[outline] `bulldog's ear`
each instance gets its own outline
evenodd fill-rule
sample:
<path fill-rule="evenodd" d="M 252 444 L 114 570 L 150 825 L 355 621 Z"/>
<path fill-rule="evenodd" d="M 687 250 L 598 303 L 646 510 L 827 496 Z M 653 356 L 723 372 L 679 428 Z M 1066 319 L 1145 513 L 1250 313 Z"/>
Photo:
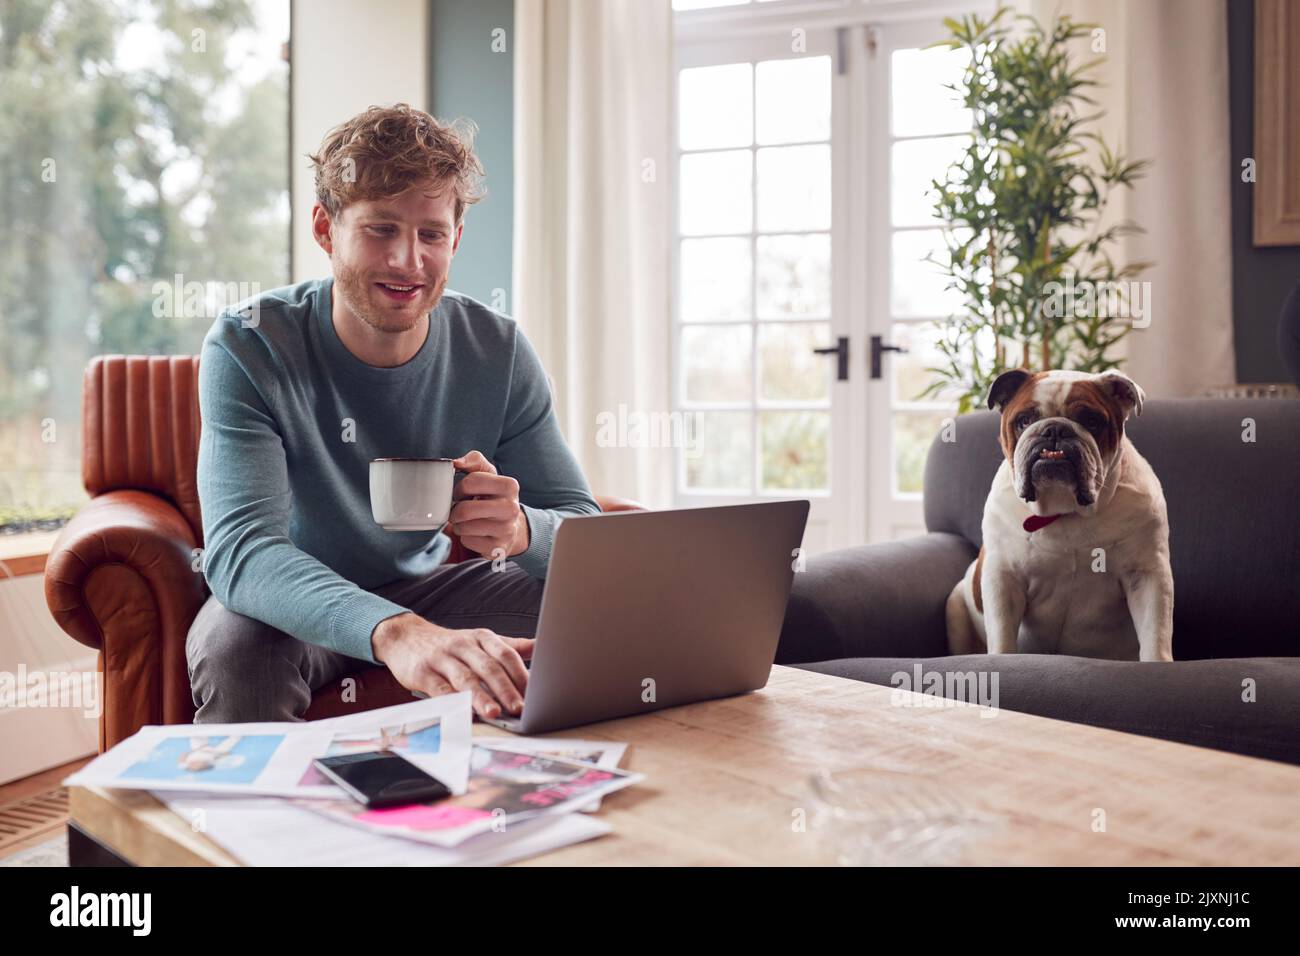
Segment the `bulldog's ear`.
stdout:
<path fill-rule="evenodd" d="M 1099 375 L 1101 383 L 1117 401 L 1123 410 L 1126 419 L 1130 411 L 1140 417 L 1145 399 L 1145 393 L 1131 378 L 1116 370 L 1109 370 Z"/>
<path fill-rule="evenodd" d="M 986 403 L 989 409 L 999 411 L 1006 406 L 1027 380 L 1031 377 L 1032 373 L 1025 369 L 1021 368 L 1004 372 L 995 380 L 990 388 Z"/>

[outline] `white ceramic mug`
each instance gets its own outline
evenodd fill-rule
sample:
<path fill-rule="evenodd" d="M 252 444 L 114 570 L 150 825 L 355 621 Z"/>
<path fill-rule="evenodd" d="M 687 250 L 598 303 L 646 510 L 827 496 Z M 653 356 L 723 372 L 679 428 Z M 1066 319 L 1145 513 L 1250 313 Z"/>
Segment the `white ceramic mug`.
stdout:
<path fill-rule="evenodd" d="M 456 482 L 468 473 L 454 469 L 453 459 L 382 458 L 370 461 L 369 480 L 372 515 L 376 523 L 388 530 L 439 530 L 447 522 L 453 502 L 452 495 Z"/>

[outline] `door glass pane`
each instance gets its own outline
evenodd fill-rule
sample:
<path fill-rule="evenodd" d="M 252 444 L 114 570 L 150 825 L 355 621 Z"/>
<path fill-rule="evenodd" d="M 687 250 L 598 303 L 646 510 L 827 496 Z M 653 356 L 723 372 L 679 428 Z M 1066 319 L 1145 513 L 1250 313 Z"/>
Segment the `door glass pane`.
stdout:
<path fill-rule="evenodd" d="M 831 155 L 829 145 L 802 146 L 759 149 L 757 153 L 758 184 L 758 230 L 766 232 L 792 230 L 817 230 L 830 228 Z"/>
<path fill-rule="evenodd" d="M 828 486 L 828 454 L 830 423 L 830 411 L 760 411 L 762 467 L 762 486 L 764 490 L 826 490 Z"/>
<path fill-rule="evenodd" d="M 830 238 L 828 234 L 760 236 L 757 240 L 758 277 L 757 281 L 758 313 L 759 318 L 780 318 L 794 316 L 829 317 L 831 313 Z"/>
<path fill-rule="evenodd" d="M 814 354 L 813 349 L 832 345 L 829 322 L 800 322 L 796 323 L 761 323 L 758 330 L 759 343 L 760 399 L 786 401 L 830 400 L 830 385 L 836 364 L 835 356 Z"/>
<path fill-rule="evenodd" d="M 748 150 L 685 155 L 681 157 L 679 190 L 680 194 L 679 222 L 682 234 L 691 235 L 749 232 L 752 224 L 751 154 Z"/>
<path fill-rule="evenodd" d="M 954 161 L 961 157 L 971 141 L 968 136 L 902 140 L 893 144 L 891 162 L 891 199 L 892 221 L 895 226 L 931 225 L 938 221 L 934 215 L 935 194 L 933 184 L 935 180 L 946 181 L 948 169 Z"/>
<path fill-rule="evenodd" d="M 695 434 L 695 447 L 684 451 L 686 471 L 686 486 L 692 490 L 752 493 L 752 461 L 751 412 L 691 412 L 696 423 Z"/>
<path fill-rule="evenodd" d="M 752 397 L 751 386 L 751 324 L 733 326 L 691 326 L 682 328 L 681 357 L 685 380 L 684 398 L 686 402 L 750 402 Z"/>
<path fill-rule="evenodd" d="M 945 365 L 947 360 L 936 344 L 939 340 L 941 331 L 937 324 L 929 322 L 914 323 L 897 323 L 892 326 L 889 343 L 908 349 L 907 353 L 888 353 L 884 361 L 890 365 L 891 371 L 893 399 L 897 402 L 933 401 L 939 398 L 920 394 L 934 381 L 935 375 L 927 369 Z"/>
<path fill-rule="evenodd" d="M 890 353 L 883 359 L 892 379 L 891 396 L 895 403 L 918 402 L 949 403 L 966 387 L 947 379 L 944 388 L 935 394 L 922 396 L 923 390 L 941 377 L 928 369 L 948 367 L 949 359 L 937 346 L 947 330 L 944 322 L 895 323 L 891 328 L 890 341 L 910 350 L 907 354 Z M 981 366 L 987 367 L 995 361 L 996 341 L 991 328 L 981 328 L 973 342 Z M 1012 365 L 1024 364 L 1024 343 L 1004 341 L 1006 361 Z M 960 358 L 962 367 L 967 369 L 972 358 L 969 343 Z"/>
<path fill-rule="evenodd" d="M 922 492 L 925 461 L 932 443 L 941 430 L 944 419 L 955 414 L 954 410 L 930 412 L 895 412 L 893 416 L 895 493 L 918 493 Z"/>
<path fill-rule="evenodd" d="M 933 255 L 938 262 L 944 261 L 946 247 L 943 235 L 939 230 L 917 230 L 893 233 L 892 240 L 891 282 L 891 307 L 893 315 L 901 317 L 947 317 L 961 307 L 962 297 L 958 290 L 945 288 L 950 280 L 936 263 L 924 260 L 927 255 Z"/>
<path fill-rule="evenodd" d="M 759 62 L 756 68 L 757 105 L 757 141 L 761 144 L 800 142 L 829 139 L 831 118 L 831 65 L 829 56 L 821 56 Z"/>
<path fill-rule="evenodd" d="M 752 280 L 751 241 L 746 238 L 684 239 L 681 244 L 680 268 L 681 296 L 681 317 L 683 321 L 744 320 L 750 318 L 752 307 Z"/>
<path fill-rule="evenodd" d="M 891 57 L 892 129 L 894 136 L 917 136 L 970 131 L 973 124 L 972 112 L 965 108 L 956 92 L 947 88 L 945 84 L 959 84 L 969 59 L 969 51 L 940 48 L 895 50 Z"/>
<path fill-rule="evenodd" d="M 679 75 L 679 146 L 685 150 L 749 146 L 753 140 L 752 67 L 748 62 L 717 66 L 683 69 Z"/>

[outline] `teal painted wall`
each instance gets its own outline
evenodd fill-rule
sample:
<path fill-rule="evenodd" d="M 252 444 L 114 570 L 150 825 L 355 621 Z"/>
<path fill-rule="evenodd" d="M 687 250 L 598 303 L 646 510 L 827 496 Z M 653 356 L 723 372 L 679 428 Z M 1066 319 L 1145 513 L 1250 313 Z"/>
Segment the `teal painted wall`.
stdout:
<path fill-rule="evenodd" d="M 461 246 L 452 265 L 448 287 L 513 313 L 511 290 L 513 193 L 513 0 L 430 0 L 430 112 L 444 122 L 459 117 L 473 119 L 479 128 L 475 149 L 485 168 L 488 196 L 467 211 Z M 494 52 L 494 30 L 504 31 L 505 52 Z"/>

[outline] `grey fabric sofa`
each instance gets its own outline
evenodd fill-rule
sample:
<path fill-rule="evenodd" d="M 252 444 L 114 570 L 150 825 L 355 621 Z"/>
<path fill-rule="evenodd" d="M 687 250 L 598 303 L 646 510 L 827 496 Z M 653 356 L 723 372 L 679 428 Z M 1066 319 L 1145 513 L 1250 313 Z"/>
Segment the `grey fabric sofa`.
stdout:
<path fill-rule="evenodd" d="M 1175 586 L 1173 663 L 1129 662 L 1034 654 L 947 656 L 944 600 L 979 551 L 983 505 L 1001 458 L 995 413 L 982 411 L 958 418 L 955 442 L 936 441 L 929 452 L 923 485 L 927 534 L 905 540 L 844 549 L 809 559 L 804 572 L 795 575 L 776 662 L 888 686 L 896 672 L 911 672 L 918 660 L 926 671 L 997 672 L 1001 708 L 1300 764 L 1300 401 L 1276 399 L 1149 400 L 1141 417 L 1129 419 L 1128 434 L 1161 479 L 1169 511 L 1171 560 Z M 1244 419 L 1254 420 L 1254 442 L 1243 442 Z"/>

